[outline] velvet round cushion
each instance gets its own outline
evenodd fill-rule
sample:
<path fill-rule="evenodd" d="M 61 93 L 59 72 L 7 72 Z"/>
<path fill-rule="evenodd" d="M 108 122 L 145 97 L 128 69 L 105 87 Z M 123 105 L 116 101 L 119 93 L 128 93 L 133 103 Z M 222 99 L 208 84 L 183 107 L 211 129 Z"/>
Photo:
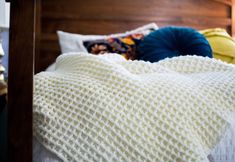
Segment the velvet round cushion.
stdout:
<path fill-rule="evenodd" d="M 139 46 L 137 59 L 142 60 L 153 62 L 156 62 L 163 59 L 183 55 L 196 55 L 203 56 L 212 57 L 212 50 L 208 42 L 203 35 L 196 31 L 195 29 L 183 27 L 176 27 L 170 26 L 172 27 L 168 27 L 162 28 L 153 32 L 146 36 Z"/>

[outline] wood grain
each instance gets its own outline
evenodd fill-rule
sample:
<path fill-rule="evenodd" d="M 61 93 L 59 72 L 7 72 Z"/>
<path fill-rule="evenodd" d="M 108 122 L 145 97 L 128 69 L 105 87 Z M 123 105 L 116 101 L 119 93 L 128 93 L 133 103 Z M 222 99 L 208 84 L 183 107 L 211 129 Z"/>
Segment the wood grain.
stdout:
<path fill-rule="evenodd" d="M 234 39 L 235 37 L 235 0 L 232 0 L 232 14 L 231 12 L 232 16 L 231 14 L 232 18 L 232 22 L 231 27 L 232 25 L 231 34 Z"/>
<path fill-rule="evenodd" d="M 15 0 L 11 2 L 10 32 L 9 53 L 9 64 L 8 97 L 8 162 L 32 162 L 32 115 L 33 93 L 34 55 L 35 51 L 34 30 L 35 26 L 34 19 L 34 8 L 35 0 Z"/>
<path fill-rule="evenodd" d="M 153 22 L 157 23 L 160 27 L 171 25 L 184 26 L 192 27 L 196 29 L 203 29 L 219 27 L 224 28 L 230 33 L 232 24 L 231 13 L 232 0 L 179 0 L 167 0 L 137 0 L 133 1 L 129 0 L 84 0 L 56 0 L 58 1 L 50 0 L 42 0 L 41 5 L 41 9 L 40 26 L 41 30 L 40 37 L 40 52 L 35 56 L 38 58 L 36 64 L 36 72 L 43 70 L 50 64 L 51 64 L 60 53 L 60 49 L 58 43 L 58 39 L 56 35 L 56 30 L 61 30 L 69 32 L 84 34 L 106 34 L 117 33 L 127 31 L 148 23 Z"/>
<path fill-rule="evenodd" d="M 210 18 L 202 17 L 204 18 L 190 17 L 174 17 L 170 18 L 155 18 L 151 19 L 149 18 L 145 20 L 137 20 L 133 21 L 133 19 L 129 20 L 122 20 L 118 21 L 110 20 L 111 21 L 103 20 L 81 20 L 77 21 L 71 20 L 60 20 L 46 19 L 48 20 L 42 19 L 45 24 L 43 28 L 42 29 L 42 33 L 43 35 L 47 34 L 56 33 L 57 30 L 69 31 L 69 32 L 85 34 L 89 33 L 90 34 L 106 34 L 122 32 L 133 29 L 150 22 L 156 22 L 160 27 L 162 26 L 173 25 L 188 26 L 196 28 L 201 27 L 207 28 L 212 27 L 225 27 L 231 25 L 231 19 L 225 18 Z M 62 27 L 61 24 L 65 24 Z M 112 31 L 110 29 L 111 27 Z"/>
<path fill-rule="evenodd" d="M 214 1 L 226 4 L 228 5 L 232 5 L 233 2 L 230 0 L 214 0 Z"/>
<path fill-rule="evenodd" d="M 36 19 L 35 21 L 36 25 L 35 32 L 35 64 L 34 68 L 35 66 L 35 71 L 39 71 L 39 69 L 37 69 L 40 65 L 40 60 L 42 60 L 38 57 L 40 57 L 41 48 L 40 50 L 41 44 L 41 0 L 36 0 L 36 4 L 35 8 L 36 12 L 35 10 L 36 14 L 35 19 Z"/>

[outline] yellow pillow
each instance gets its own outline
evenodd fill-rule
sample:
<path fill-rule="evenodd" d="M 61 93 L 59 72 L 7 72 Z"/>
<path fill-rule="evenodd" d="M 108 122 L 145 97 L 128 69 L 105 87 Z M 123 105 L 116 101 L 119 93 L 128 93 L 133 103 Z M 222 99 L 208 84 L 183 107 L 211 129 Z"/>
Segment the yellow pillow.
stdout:
<path fill-rule="evenodd" d="M 215 28 L 213 29 L 209 29 L 198 31 L 205 36 L 209 43 L 212 49 L 213 53 L 213 57 L 221 60 L 226 62 L 235 64 L 235 41 L 226 31 L 226 30 L 219 28 Z"/>

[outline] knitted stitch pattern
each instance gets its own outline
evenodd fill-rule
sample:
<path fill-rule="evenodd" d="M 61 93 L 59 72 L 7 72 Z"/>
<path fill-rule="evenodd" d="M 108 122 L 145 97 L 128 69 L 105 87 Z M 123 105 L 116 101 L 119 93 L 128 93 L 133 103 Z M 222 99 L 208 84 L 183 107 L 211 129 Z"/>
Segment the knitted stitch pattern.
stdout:
<path fill-rule="evenodd" d="M 185 56 L 168 59 L 155 63 L 139 61 L 128 61 L 118 55 L 104 55 L 100 56 L 81 54 L 69 54 L 58 57 L 56 64 L 57 69 L 53 72 L 41 72 L 35 76 L 34 99 L 34 126 L 34 135 L 44 146 L 55 153 L 63 160 L 68 162 L 75 161 L 120 161 L 141 162 L 146 161 L 169 162 L 208 162 L 207 156 L 212 148 L 216 145 L 226 129 L 235 117 L 235 66 L 211 59 L 197 56 Z"/>

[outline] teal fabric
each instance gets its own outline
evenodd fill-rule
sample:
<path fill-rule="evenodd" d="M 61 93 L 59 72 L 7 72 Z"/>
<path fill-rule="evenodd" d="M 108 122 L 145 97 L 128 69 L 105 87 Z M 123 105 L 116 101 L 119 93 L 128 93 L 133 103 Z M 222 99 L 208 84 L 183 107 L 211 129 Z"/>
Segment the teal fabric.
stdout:
<path fill-rule="evenodd" d="M 194 29 L 190 28 L 183 27 L 169 26 L 170 27 L 165 27 L 157 30 L 153 32 L 146 36 L 140 44 L 138 48 L 139 55 L 138 53 L 137 59 L 142 60 L 153 62 L 156 62 L 163 59 L 183 55 L 196 55 L 203 56 L 212 57 L 212 50 L 208 42 L 204 36 Z"/>

